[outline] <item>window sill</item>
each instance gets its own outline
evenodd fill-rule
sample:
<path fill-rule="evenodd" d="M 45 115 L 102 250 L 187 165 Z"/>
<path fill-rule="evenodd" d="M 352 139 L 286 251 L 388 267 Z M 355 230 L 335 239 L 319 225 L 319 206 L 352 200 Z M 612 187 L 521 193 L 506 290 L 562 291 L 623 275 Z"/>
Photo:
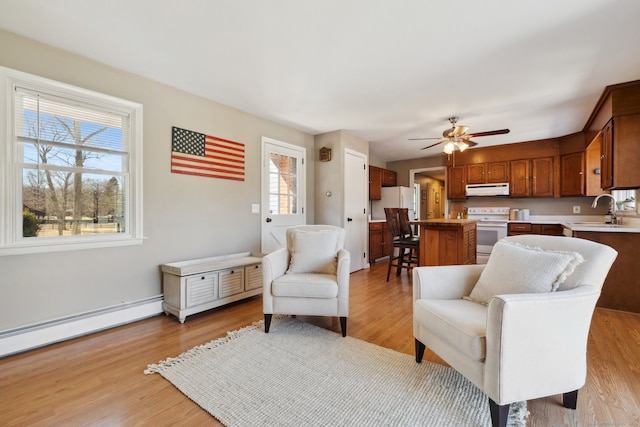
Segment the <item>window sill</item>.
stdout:
<path fill-rule="evenodd" d="M 146 238 L 125 238 L 121 239 L 117 239 L 97 241 L 87 241 L 65 242 L 46 244 L 41 243 L 36 245 L 17 245 L 0 247 L 0 256 L 20 255 L 40 253 L 46 253 L 67 251 L 95 249 L 111 247 L 134 246 L 141 245 Z"/>

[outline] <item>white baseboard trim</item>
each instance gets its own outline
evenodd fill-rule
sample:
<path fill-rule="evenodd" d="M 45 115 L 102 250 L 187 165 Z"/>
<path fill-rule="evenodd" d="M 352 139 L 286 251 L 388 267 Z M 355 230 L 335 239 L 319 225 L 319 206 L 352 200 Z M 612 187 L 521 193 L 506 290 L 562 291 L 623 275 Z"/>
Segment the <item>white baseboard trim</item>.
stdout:
<path fill-rule="evenodd" d="M 163 312 L 162 305 L 162 296 L 147 299 L 107 308 L 87 313 L 7 331 L 0 334 L 0 358 L 55 343 L 107 329 L 157 315 Z"/>

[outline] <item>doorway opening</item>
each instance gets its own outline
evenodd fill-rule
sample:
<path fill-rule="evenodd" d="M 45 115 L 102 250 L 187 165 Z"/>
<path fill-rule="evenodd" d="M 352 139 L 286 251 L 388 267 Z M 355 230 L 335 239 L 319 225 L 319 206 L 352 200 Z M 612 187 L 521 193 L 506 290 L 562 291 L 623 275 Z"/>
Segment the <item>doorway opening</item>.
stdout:
<path fill-rule="evenodd" d="M 446 167 L 444 166 L 426 168 L 414 169 L 409 170 L 409 180 L 414 189 L 414 202 L 417 208 L 416 213 L 417 219 L 421 219 L 448 218 L 448 205 L 446 197 Z"/>

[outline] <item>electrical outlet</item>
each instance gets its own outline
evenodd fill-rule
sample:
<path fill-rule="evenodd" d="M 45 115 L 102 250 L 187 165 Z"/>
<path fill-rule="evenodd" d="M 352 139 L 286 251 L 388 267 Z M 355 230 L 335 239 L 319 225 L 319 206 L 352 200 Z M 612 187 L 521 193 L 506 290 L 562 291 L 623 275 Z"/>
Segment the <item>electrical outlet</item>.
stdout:
<path fill-rule="evenodd" d="M 581 207 L 579 206 L 573 206 L 573 213 L 575 214 L 579 214 L 581 211 Z"/>
<path fill-rule="evenodd" d="M 260 205 L 258 204 L 252 204 L 252 213 L 260 213 Z"/>

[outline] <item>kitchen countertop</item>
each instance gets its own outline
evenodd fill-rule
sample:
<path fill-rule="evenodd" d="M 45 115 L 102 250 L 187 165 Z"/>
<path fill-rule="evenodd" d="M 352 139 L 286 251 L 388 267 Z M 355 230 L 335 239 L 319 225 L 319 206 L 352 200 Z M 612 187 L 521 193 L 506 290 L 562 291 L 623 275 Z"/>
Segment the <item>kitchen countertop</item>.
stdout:
<path fill-rule="evenodd" d="M 422 225 L 445 226 L 456 226 L 463 225 L 472 224 L 476 223 L 480 221 L 479 219 L 452 219 L 441 218 L 437 219 L 432 219 L 411 221 L 410 223 L 413 225 L 418 225 L 422 226 Z"/>

